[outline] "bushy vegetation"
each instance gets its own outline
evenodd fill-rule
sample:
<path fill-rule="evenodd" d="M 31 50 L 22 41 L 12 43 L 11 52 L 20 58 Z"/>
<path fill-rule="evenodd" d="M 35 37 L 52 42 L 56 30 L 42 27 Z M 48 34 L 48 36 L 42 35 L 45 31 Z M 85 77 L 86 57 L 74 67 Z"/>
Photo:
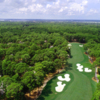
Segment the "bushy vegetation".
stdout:
<path fill-rule="evenodd" d="M 7 23 L 1 23 L 2 26 L 0 30 L 0 37 L 1 35 L 0 44 L 0 73 L 2 76 L 0 79 L 1 83 L 0 86 L 2 86 L 3 90 L 5 93 L 5 97 L 10 98 L 16 98 L 16 100 L 23 99 L 23 97 L 22 95 L 28 91 L 30 91 L 37 87 L 41 86 L 44 79 L 48 73 L 53 73 L 57 70 L 64 67 L 66 64 L 69 50 L 67 46 L 68 44 L 67 40 L 62 36 L 61 37 L 59 33 L 55 33 L 49 34 L 46 32 L 42 30 L 42 34 L 40 31 L 42 29 L 38 29 L 34 31 L 34 27 L 38 26 L 37 25 L 37 22 L 34 26 L 34 23 L 26 23 L 28 24 L 22 23 L 9 23 L 5 22 Z"/>

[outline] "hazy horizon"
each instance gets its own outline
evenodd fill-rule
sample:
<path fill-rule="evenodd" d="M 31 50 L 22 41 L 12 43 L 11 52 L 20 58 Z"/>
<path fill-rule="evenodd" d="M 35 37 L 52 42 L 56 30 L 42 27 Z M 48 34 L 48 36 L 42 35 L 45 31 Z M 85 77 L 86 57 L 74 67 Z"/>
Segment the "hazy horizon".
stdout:
<path fill-rule="evenodd" d="M 62 20 L 68 20 L 73 21 L 71 20 L 76 21 L 74 20 L 81 21 L 85 21 L 87 20 L 90 21 L 88 20 L 93 21 L 100 21 L 100 19 L 33 19 L 35 18 L 31 19 L 33 18 L 28 19 L 27 17 L 27 19 L 15 18 L 0 18 L 0 20 L 59 20 L 57 21 Z"/>

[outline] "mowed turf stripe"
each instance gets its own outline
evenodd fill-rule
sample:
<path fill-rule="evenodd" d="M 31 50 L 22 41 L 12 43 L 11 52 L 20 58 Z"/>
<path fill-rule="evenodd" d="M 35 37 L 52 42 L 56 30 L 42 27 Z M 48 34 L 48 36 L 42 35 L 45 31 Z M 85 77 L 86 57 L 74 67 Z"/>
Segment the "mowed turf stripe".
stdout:
<path fill-rule="evenodd" d="M 66 66 L 66 71 L 64 71 L 64 72 L 57 75 L 51 80 L 49 81 L 47 85 L 44 89 L 42 94 L 41 95 L 38 99 L 39 100 L 91 100 L 93 94 L 96 88 L 96 83 L 93 81 L 92 80 L 93 75 L 94 77 L 94 72 L 90 73 L 80 72 L 75 68 L 77 68 L 76 65 L 77 63 L 81 63 L 86 65 L 86 67 L 91 66 L 91 65 L 88 60 L 88 58 L 84 53 L 84 52 L 83 48 L 79 47 L 79 43 L 72 43 L 71 54 L 73 56 L 69 59 L 68 60 L 69 65 L 68 69 Z M 63 92 L 59 93 L 58 94 L 55 90 L 55 86 L 57 86 L 57 80 L 58 82 L 57 76 L 65 76 L 63 75 L 67 73 L 70 74 L 71 80 L 72 81 L 65 83 L 67 82 L 62 82 L 66 84 L 65 88 L 64 88 Z"/>

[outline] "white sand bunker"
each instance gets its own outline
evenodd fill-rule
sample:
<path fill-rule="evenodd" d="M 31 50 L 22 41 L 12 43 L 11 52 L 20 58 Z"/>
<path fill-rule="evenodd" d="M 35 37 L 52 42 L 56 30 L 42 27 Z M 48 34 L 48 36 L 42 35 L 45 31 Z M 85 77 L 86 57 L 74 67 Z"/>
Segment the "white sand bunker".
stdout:
<path fill-rule="evenodd" d="M 81 72 L 83 72 L 83 66 L 81 64 L 77 63 L 76 65 L 78 70 Z M 84 71 L 87 72 L 92 72 L 92 70 L 87 68 L 84 68 Z"/>
<path fill-rule="evenodd" d="M 92 70 L 87 68 L 85 68 L 85 72 L 92 72 Z"/>
<path fill-rule="evenodd" d="M 58 92 L 62 92 L 66 84 L 62 84 L 62 82 L 57 82 L 57 85 L 59 86 L 55 87 L 55 90 Z"/>
<path fill-rule="evenodd" d="M 83 72 L 83 66 L 82 65 L 78 63 L 77 65 L 76 63 L 77 69 L 81 72 Z"/>
<path fill-rule="evenodd" d="M 83 45 L 80 45 L 78 46 L 83 47 Z"/>
<path fill-rule="evenodd" d="M 69 47 L 73 45 L 69 44 L 68 44 Z"/>
<path fill-rule="evenodd" d="M 71 75 L 68 74 L 63 75 L 66 77 L 64 78 L 61 77 L 63 76 L 58 76 L 58 79 L 61 81 L 65 81 L 69 82 L 71 80 L 69 76 Z"/>
<path fill-rule="evenodd" d="M 81 72 L 83 72 L 83 66 L 77 66 L 77 69 Z"/>
<path fill-rule="evenodd" d="M 76 66 L 80 66 L 82 64 L 77 63 Z"/>

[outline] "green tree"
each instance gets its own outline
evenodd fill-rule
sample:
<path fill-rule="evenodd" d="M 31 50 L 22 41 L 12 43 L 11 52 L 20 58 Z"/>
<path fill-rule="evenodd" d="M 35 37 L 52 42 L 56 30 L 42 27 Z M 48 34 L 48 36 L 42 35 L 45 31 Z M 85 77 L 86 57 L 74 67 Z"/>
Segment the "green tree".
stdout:
<path fill-rule="evenodd" d="M 35 88 L 33 87 L 37 87 L 35 85 L 36 83 L 36 79 L 34 73 L 34 71 L 29 71 L 25 73 L 22 78 L 21 82 L 27 86 L 30 91 Z"/>
<path fill-rule="evenodd" d="M 23 62 L 26 62 L 30 59 L 30 55 L 29 54 L 25 54 L 21 56 Z"/>
<path fill-rule="evenodd" d="M 96 64 L 98 66 L 100 66 L 100 57 L 96 58 L 96 61 L 93 63 Z"/>
<path fill-rule="evenodd" d="M 21 75 L 27 71 L 28 71 L 28 65 L 25 63 L 18 63 L 17 65 L 16 63 L 15 69 L 16 67 L 15 72 L 15 73 L 19 73 L 17 74 Z"/>
<path fill-rule="evenodd" d="M 54 62 L 55 69 L 58 70 L 58 74 L 59 73 L 59 69 L 62 67 L 61 64 L 61 60 L 59 59 L 55 59 Z"/>
<path fill-rule="evenodd" d="M 22 91 L 23 89 L 23 85 L 19 83 L 12 83 L 7 87 L 7 91 L 6 94 L 7 98 L 14 98 L 14 100 L 21 100 L 19 99 L 23 100 L 22 99 L 24 95 Z"/>
<path fill-rule="evenodd" d="M 98 83 L 97 86 L 97 88 L 94 94 L 93 95 L 93 96 L 92 100 L 100 100 L 100 83 Z"/>
<path fill-rule="evenodd" d="M 8 76 L 4 76 L 0 78 L 0 85 L 5 93 L 7 92 L 7 87 L 12 83 L 12 79 Z"/>
<path fill-rule="evenodd" d="M 6 59 L 5 58 L 2 62 L 2 65 L 3 75 L 10 75 L 10 71 L 11 73 L 10 69 L 11 65 L 10 67 L 11 61 L 9 61 Z"/>
<path fill-rule="evenodd" d="M 5 49 L 0 48 L 0 57 L 1 61 L 2 59 L 5 55 Z"/>

